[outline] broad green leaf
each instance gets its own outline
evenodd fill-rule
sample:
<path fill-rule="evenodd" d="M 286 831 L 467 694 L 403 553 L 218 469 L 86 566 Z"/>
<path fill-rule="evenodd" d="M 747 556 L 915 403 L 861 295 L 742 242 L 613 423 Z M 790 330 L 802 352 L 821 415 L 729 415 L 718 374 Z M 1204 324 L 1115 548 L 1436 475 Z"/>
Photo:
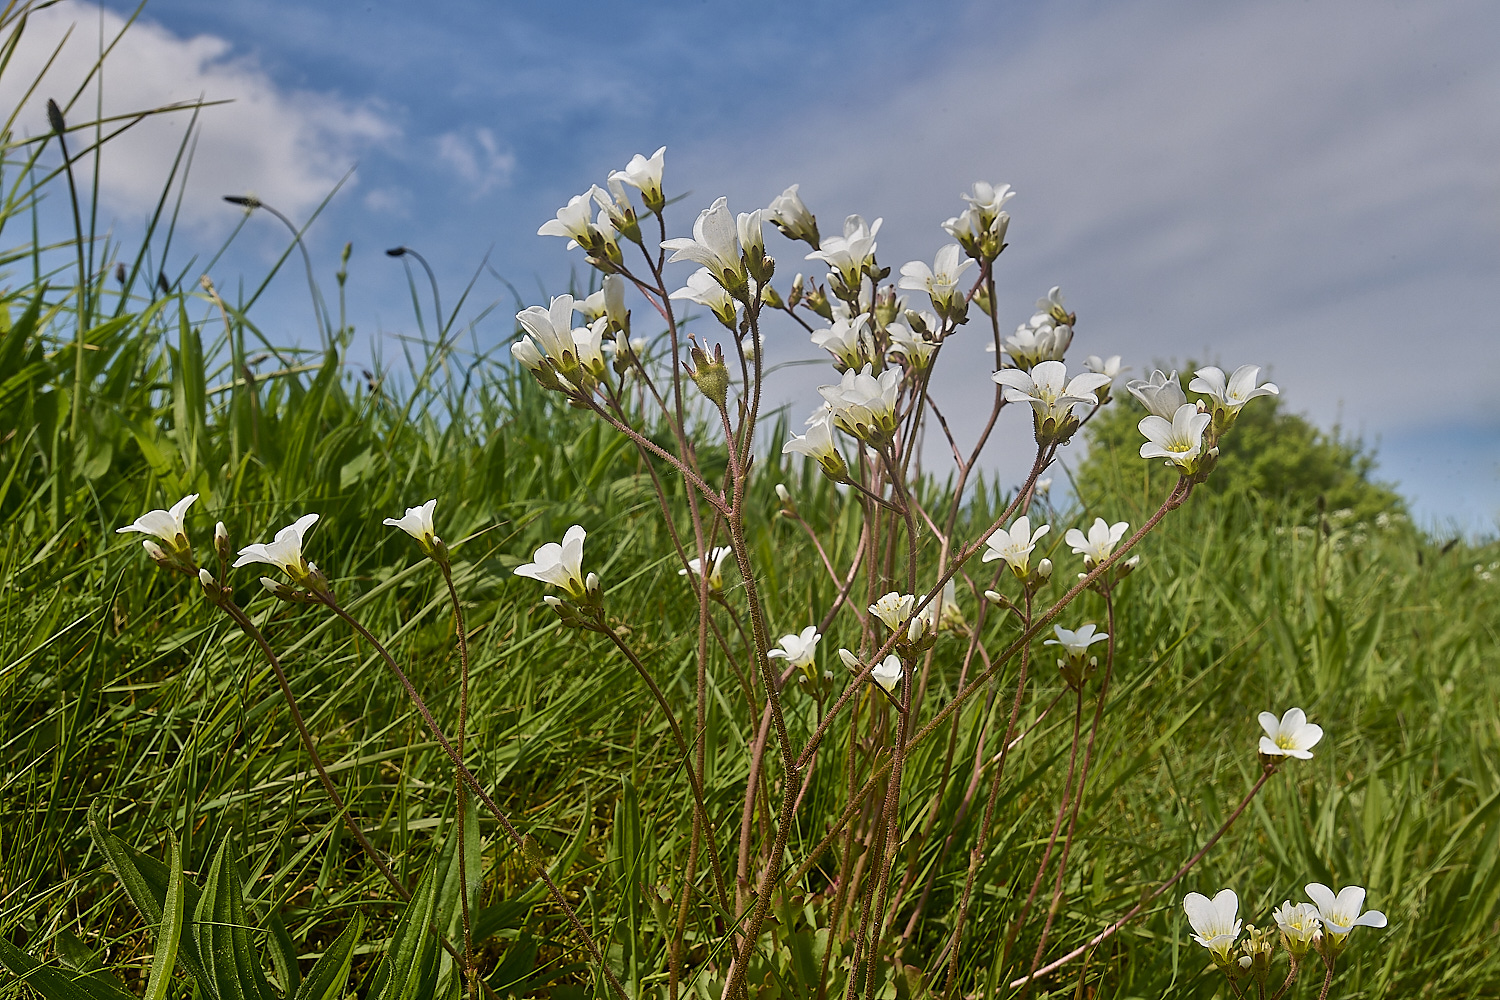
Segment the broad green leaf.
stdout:
<path fill-rule="evenodd" d="M 172 835 L 169 842 L 169 858 L 170 874 L 163 907 L 163 914 L 155 940 L 155 951 L 144 1000 L 165 1000 L 171 987 L 171 980 L 185 916 L 185 894 L 181 855 L 176 837 Z"/>
<path fill-rule="evenodd" d="M 342 1000 L 348 982 L 353 953 L 363 928 L 363 920 L 357 916 L 327 949 L 314 965 L 295 992 L 294 1000 Z"/>

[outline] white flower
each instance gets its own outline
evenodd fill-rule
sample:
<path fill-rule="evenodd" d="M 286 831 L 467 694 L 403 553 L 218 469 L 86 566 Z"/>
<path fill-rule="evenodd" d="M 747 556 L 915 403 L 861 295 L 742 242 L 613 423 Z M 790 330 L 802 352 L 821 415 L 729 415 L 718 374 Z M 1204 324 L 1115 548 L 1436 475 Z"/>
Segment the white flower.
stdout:
<path fill-rule="evenodd" d="M 1171 421 L 1180 408 L 1187 401 L 1175 371 L 1168 375 L 1156 369 L 1148 380 L 1132 380 L 1126 384 L 1128 391 L 1138 399 L 1150 413 Z"/>
<path fill-rule="evenodd" d="M 1042 477 L 1035 481 L 1033 489 L 1034 494 L 1038 496 L 1045 496 L 1049 495 L 1053 481 L 1051 477 Z"/>
<path fill-rule="evenodd" d="M 1272 712 L 1261 712 L 1257 718 L 1266 734 L 1260 741 L 1259 748 L 1261 753 L 1270 756 L 1288 756 L 1300 759 L 1312 759 L 1311 749 L 1322 739 L 1323 729 L 1319 726 L 1308 722 L 1304 711 L 1298 707 L 1290 708 L 1279 720 Z"/>
<path fill-rule="evenodd" d="M 603 338 L 609 326 L 608 319 L 601 316 L 585 327 L 574 328 L 571 334 L 579 363 L 596 377 L 602 377 L 606 369 L 606 363 L 603 351 Z"/>
<path fill-rule="evenodd" d="M 704 266 L 730 293 L 746 287 L 747 278 L 738 244 L 735 218 L 728 209 L 726 197 L 719 197 L 709 208 L 702 211 L 694 223 L 693 238 L 679 238 L 662 241 L 661 248 L 675 251 L 669 262 L 689 260 Z"/>
<path fill-rule="evenodd" d="M 570 238 L 568 250 L 580 245 L 586 245 L 591 241 L 590 222 L 590 213 L 592 198 L 590 192 L 572 197 L 566 206 L 558 210 L 556 218 L 545 223 L 538 229 L 537 234 Z"/>
<path fill-rule="evenodd" d="M 903 676 L 903 668 L 899 656 L 893 654 L 888 656 L 880 663 L 875 666 L 870 676 L 881 688 L 888 692 L 892 691 Z"/>
<path fill-rule="evenodd" d="M 967 625 L 962 609 L 956 600 L 956 581 L 950 578 L 944 586 L 939 596 L 929 605 L 929 609 L 936 608 L 935 615 L 938 628 L 953 631 L 962 631 Z"/>
<path fill-rule="evenodd" d="M 861 272 L 877 248 L 875 238 L 883 220 L 877 218 L 872 225 L 867 226 L 861 216 L 853 215 L 846 218 L 843 237 L 830 237 L 822 241 L 820 248 L 807 255 L 806 259 L 820 259 L 838 273 L 845 286 L 852 288 L 859 286 Z"/>
<path fill-rule="evenodd" d="M 1141 458 L 1163 458 L 1187 472 L 1194 471 L 1202 451 L 1203 435 L 1212 419 L 1211 414 L 1199 411 L 1195 403 L 1183 403 L 1169 420 L 1154 413 L 1148 415 L 1141 420 L 1138 427 L 1148 440 L 1140 449 Z"/>
<path fill-rule="evenodd" d="M 547 367 L 545 357 L 528 335 L 523 335 L 519 341 L 511 345 L 511 353 L 516 360 L 534 372 L 539 372 Z"/>
<path fill-rule="evenodd" d="M 1091 371 L 1109 376 L 1111 379 L 1126 369 L 1122 368 L 1121 356 L 1117 355 L 1104 358 L 1095 355 L 1091 355 L 1086 358 L 1085 365 Z"/>
<path fill-rule="evenodd" d="M 405 515 L 399 519 L 386 517 L 383 521 L 384 525 L 398 528 L 404 531 L 416 540 L 424 552 L 433 552 L 434 544 L 441 541 L 435 534 L 433 518 L 436 499 L 432 499 L 420 506 L 407 508 Z"/>
<path fill-rule="evenodd" d="M 1027 515 L 1022 515 L 1007 529 L 1001 528 L 986 541 L 986 550 L 982 562 L 988 562 L 1003 558 L 1018 577 L 1026 577 L 1029 567 L 1029 558 L 1039 540 L 1050 531 L 1050 525 L 1043 524 L 1033 532 Z"/>
<path fill-rule="evenodd" d="M 582 317 L 587 324 L 604 315 L 605 308 L 603 288 L 595 291 L 582 300 L 575 299 L 573 310 Z"/>
<path fill-rule="evenodd" d="M 1340 948 L 1355 925 L 1382 928 L 1387 925 L 1387 918 L 1382 912 L 1373 910 L 1360 913 L 1367 891 L 1362 887 L 1354 885 L 1346 886 L 1336 894 L 1328 887 L 1319 883 L 1305 885 L 1305 891 L 1316 906 L 1325 931 L 1335 948 Z"/>
<path fill-rule="evenodd" d="M 168 510 L 157 509 L 149 511 L 138 518 L 131 524 L 116 529 L 116 533 L 140 533 L 154 536 L 167 543 L 174 552 L 186 552 L 188 545 L 184 522 L 186 511 L 200 496 L 195 493 L 182 498 Z M 147 540 L 142 543 L 154 560 L 162 548 Z"/>
<path fill-rule="evenodd" d="M 732 552 L 732 548 L 728 546 L 710 548 L 708 555 L 709 566 L 708 581 L 710 591 L 716 593 L 721 592 L 723 588 L 722 567 L 725 560 Z M 688 576 L 690 571 L 695 577 L 702 574 L 702 565 L 699 559 L 695 558 L 690 560 L 686 569 L 678 569 L 679 576 Z"/>
<path fill-rule="evenodd" d="M 910 618 L 915 599 L 913 595 L 903 595 L 892 591 L 879 598 L 875 604 L 870 605 L 868 610 L 882 621 L 890 631 L 895 632 Z"/>
<path fill-rule="evenodd" d="M 232 567 L 236 568 L 253 563 L 263 563 L 277 567 L 296 583 L 305 583 L 314 567 L 304 557 L 302 547 L 306 534 L 320 517 L 315 512 L 299 517 L 293 524 L 278 531 L 272 542 L 252 544 L 241 549 Z"/>
<path fill-rule="evenodd" d="M 815 218 L 798 195 L 799 185 L 793 183 L 765 209 L 765 217 L 775 225 L 788 239 L 803 240 L 816 248 L 820 242 Z"/>
<path fill-rule="evenodd" d="M 1321 924 L 1318 908 L 1310 903 L 1301 903 L 1293 904 L 1287 899 L 1281 906 L 1273 910 L 1273 917 L 1284 938 L 1284 942 L 1291 953 L 1299 957 L 1319 938 Z"/>
<path fill-rule="evenodd" d="M 881 439 L 895 430 L 895 409 L 901 374 L 897 369 L 886 369 L 878 377 L 874 375 L 872 366 L 867 364 L 859 371 L 847 370 L 838 385 L 819 386 L 819 391 L 831 408 L 836 425 L 841 429 L 867 442 Z"/>
<path fill-rule="evenodd" d="M 1006 203 L 1017 194 L 1007 184 L 993 185 L 987 182 L 980 181 L 973 184 L 971 192 L 960 196 L 985 218 L 993 218 L 999 214 Z"/>
<path fill-rule="evenodd" d="M 1071 659 L 1080 660 L 1086 656 L 1088 648 L 1094 643 L 1108 639 L 1108 634 L 1096 632 L 1096 626 L 1091 623 L 1084 625 L 1075 631 L 1066 629 L 1060 626 L 1053 626 L 1057 638 L 1045 640 L 1043 645 L 1060 645 Z"/>
<path fill-rule="evenodd" d="M 1073 328 L 1068 325 L 1057 325 L 1047 316 L 1038 314 L 1029 322 L 1018 327 L 1015 334 L 1005 339 L 1005 353 L 1012 365 L 1027 372 L 1043 361 L 1062 361 L 1073 337 Z M 994 346 L 991 342 L 986 349 L 993 353 Z"/>
<path fill-rule="evenodd" d="M 1073 407 L 1080 404 L 1093 405 L 1098 402 L 1094 391 L 1109 381 L 1108 376 L 1090 372 L 1077 374 L 1068 382 L 1065 364 L 1059 361 L 1051 360 L 1038 363 L 1030 372 L 1007 368 L 992 374 L 992 380 L 1005 387 L 1004 398 L 1010 402 L 1029 402 L 1040 424 L 1050 419 L 1060 424 L 1071 416 Z"/>
<path fill-rule="evenodd" d="M 1086 537 L 1078 528 L 1072 528 L 1067 531 L 1064 537 L 1065 542 L 1071 546 L 1073 552 L 1084 555 L 1085 566 L 1092 566 L 1107 560 L 1112 553 L 1114 548 L 1124 536 L 1129 527 L 1128 522 L 1118 522 L 1112 525 L 1107 524 L 1102 518 L 1096 518 Z"/>
<path fill-rule="evenodd" d="M 604 315 L 608 318 L 611 328 L 617 331 L 628 334 L 629 330 L 629 313 L 625 305 L 625 292 L 626 280 L 616 273 L 603 277 L 602 287 Z"/>
<path fill-rule="evenodd" d="M 611 228 L 623 233 L 627 232 L 635 236 L 640 234 L 634 208 L 624 190 L 619 172 L 614 172 L 607 178 L 608 192 L 595 185 L 589 192 L 595 202 L 607 217 Z"/>
<path fill-rule="evenodd" d="M 943 246 L 937 253 L 932 268 L 920 261 L 908 262 L 902 266 L 899 288 L 927 292 L 935 308 L 940 311 L 957 310 L 963 304 L 963 294 L 956 289 L 965 271 L 974 265 L 974 260 L 963 257 L 963 248 L 956 243 Z"/>
<path fill-rule="evenodd" d="M 834 478 L 841 478 L 847 471 L 847 466 L 833 439 L 833 417 L 831 409 L 825 405 L 808 420 L 806 435 L 795 435 L 783 445 L 782 454 L 799 453 L 814 459 Z"/>
<path fill-rule="evenodd" d="M 1217 893 L 1211 900 L 1199 893 L 1191 892 L 1184 897 L 1183 905 L 1194 932 L 1194 940 L 1210 950 L 1221 964 L 1227 964 L 1230 952 L 1241 929 L 1241 922 L 1237 919 L 1238 899 L 1233 890 L 1226 888 Z"/>
<path fill-rule="evenodd" d="M 688 277 L 686 286 L 672 292 L 669 297 L 674 300 L 689 300 L 709 308 L 720 322 L 731 330 L 736 329 L 738 305 L 710 270 L 706 268 L 701 268 Z"/>
<path fill-rule="evenodd" d="M 736 227 L 738 239 L 745 255 L 753 259 L 764 256 L 763 211 L 757 209 L 749 213 L 741 213 L 736 216 Z"/>
<path fill-rule="evenodd" d="M 1189 385 L 1190 390 L 1203 393 L 1212 398 L 1215 410 L 1222 410 L 1234 416 L 1247 402 L 1259 396 L 1279 395 L 1279 388 L 1273 383 L 1268 382 L 1257 387 L 1260 368 L 1254 365 L 1243 365 L 1238 368 L 1226 379 L 1225 373 L 1217 367 L 1208 367 L 1198 370 Z"/>
<path fill-rule="evenodd" d="M 869 328 L 869 315 L 861 315 L 855 319 L 836 318 L 828 329 L 814 332 L 811 336 L 813 344 L 828 351 L 838 360 L 842 370 L 856 369 L 870 362 L 874 356 L 874 345 Z"/>
<path fill-rule="evenodd" d="M 780 641 L 780 648 L 773 649 L 767 653 L 769 658 L 785 658 L 794 666 L 805 669 L 811 667 L 815 659 L 816 646 L 822 637 L 814 624 L 802 630 L 800 635 L 784 635 Z"/>
<path fill-rule="evenodd" d="M 574 524 L 565 532 L 561 544 L 552 542 L 546 543 L 535 551 L 532 562 L 516 567 L 514 574 L 564 588 L 572 597 L 583 597 L 586 592 L 586 581 L 581 568 L 581 563 L 586 532 L 582 526 Z"/>
<path fill-rule="evenodd" d="M 920 371 L 928 367 L 938 344 L 917 333 L 905 324 L 900 322 L 890 322 L 886 329 L 890 342 L 889 355 L 909 367 Z"/>
<path fill-rule="evenodd" d="M 570 293 L 552 297 L 550 307 L 531 306 L 517 313 L 517 320 L 535 340 L 541 351 L 564 371 L 578 367 L 577 347 L 572 334 L 572 317 L 574 309 L 574 300 Z M 516 352 L 513 346 L 513 353 L 524 363 L 529 363 Z"/>
<path fill-rule="evenodd" d="M 665 146 L 662 146 L 649 159 L 638 153 L 633 156 L 623 171 L 612 171 L 608 178 L 629 184 L 639 190 L 647 207 L 654 211 L 659 210 L 665 202 L 662 185 Z"/>

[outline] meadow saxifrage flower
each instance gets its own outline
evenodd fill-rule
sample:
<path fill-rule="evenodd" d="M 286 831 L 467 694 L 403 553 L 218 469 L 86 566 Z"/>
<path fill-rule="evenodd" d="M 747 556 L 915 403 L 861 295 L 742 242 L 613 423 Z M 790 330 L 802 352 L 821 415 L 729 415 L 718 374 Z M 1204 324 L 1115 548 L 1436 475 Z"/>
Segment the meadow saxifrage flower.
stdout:
<path fill-rule="evenodd" d="M 186 556 L 190 551 L 190 545 L 185 530 L 185 513 L 200 496 L 195 493 L 182 498 L 168 510 L 155 509 L 147 512 L 128 525 L 116 529 L 116 533 L 140 533 L 153 536 L 166 543 L 171 556 Z M 161 547 L 148 539 L 143 541 L 143 545 L 154 560 L 159 562 L 168 555 Z"/>
<path fill-rule="evenodd" d="M 1306 902 L 1294 904 L 1287 900 L 1273 911 L 1273 918 L 1282 935 L 1283 944 L 1294 957 L 1301 958 L 1320 935 L 1321 923 L 1317 906 Z"/>
<path fill-rule="evenodd" d="M 1039 540 L 1050 531 L 1050 525 L 1044 523 L 1032 532 L 1028 515 L 1021 515 L 1008 529 L 1002 528 L 994 533 L 986 542 L 986 549 L 982 562 L 988 562 L 1003 558 L 1018 578 L 1025 579 L 1030 569 L 1029 558 Z"/>
<path fill-rule="evenodd" d="M 1168 464 L 1177 466 L 1185 475 L 1197 472 L 1203 453 L 1204 434 L 1212 419 L 1212 414 L 1200 411 L 1194 403 L 1183 403 L 1169 420 L 1153 413 L 1146 416 L 1138 423 L 1138 429 L 1148 439 L 1140 448 L 1141 458 L 1164 458 Z"/>
<path fill-rule="evenodd" d="M 663 190 L 664 156 L 666 146 L 661 146 L 648 158 L 637 152 L 622 170 L 612 172 L 608 178 L 631 185 L 639 191 L 646 206 L 651 212 L 659 212 L 666 204 Z"/>
<path fill-rule="evenodd" d="M 872 258 L 877 247 L 875 239 L 883 220 L 879 219 L 867 226 L 862 217 L 853 214 L 845 219 L 843 236 L 826 238 L 822 241 L 820 248 L 806 255 L 806 259 L 823 261 L 836 273 L 847 289 L 857 289 L 861 283 L 861 274 L 867 262 Z"/>
<path fill-rule="evenodd" d="M 774 224 L 786 238 L 806 242 L 815 249 L 819 246 L 819 235 L 815 218 L 798 194 L 799 184 L 792 184 L 770 203 L 765 212 L 766 219 Z"/>
<path fill-rule="evenodd" d="M 840 482 L 847 478 L 848 470 L 845 460 L 835 444 L 833 437 L 833 412 L 826 404 L 808 420 L 806 434 L 795 435 L 783 445 L 782 454 L 799 453 L 816 460 L 827 476 Z"/>
<path fill-rule="evenodd" d="M 425 554 L 432 555 L 442 543 L 435 533 L 433 518 L 436 502 L 435 498 L 419 506 L 407 508 L 406 513 L 400 518 L 384 518 L 383 525 L 399 528 L 415 539 Z"/>
<path fill-rule="evenodd" d="M 1361 911 L 1366 895 L 1366 889 L 1356 885 L 1347 886 L 1337 892 L 1320 883 L 1312 883 L 1305 886 L 1305 892 L 1317 907 L 1327 947 L 1336 955 L 1342 951 L 1353 928 L 1359 926 L 1382 928 L 1387 925 L 1387 918 L 1380 910 Z"/>
<path fill-rule="evenodd" d="M 1297 706 L 1286 711 L 1279 720 L 1272 712 L 1260 712 L 1258 720 L 1267 735 L 1260 738 L 1259 749 L 1261 754 L 1271 757 L 1295 757 L 1301 759 L 1312 759 L 1311 748 L 1319 742 L 1325 733 L 1320 726 L 1308 722 L 1304 711 Z"/>
<path fill-rule="evenodd" d="M 736 219 L 727 207 L 727 198 L 720 197 L 700 213 L 694 224 L 692 238 L 676 238 L 662 241 L 661 248 L 674 251 L 668 262 L 690 260 L 705 268 L 732 295 L 740 295 L 747 288 L 747 276 L 742 259 L 738 238 Z"/>
<path fill-rule="evenodd" d="M 1089 530 L 1087 536 L 1077 528 L 1071 528 L 1065 533 L 1064 541 L 1071 546 L 1074 553 L 1083 555 L 1086 568 L 1090 568 L 1108 559 L 1116 546 L 1128 530 L 1130 525 L 1126 522 L 1120 522 L 1110 525 L 1101 518 L 1096 518 Z"/>
<path fill-rule="evenodd" d="M 891 692 L 902 679 L 904 671 L 899 655 L 891 654 L 884 658 L 873 670 L 870 675 L 872 680 L 887 692 Z"/>
<path fill-rule="evenodd" d="M 1108 634 L 1099 632 L 1094 624 L 1088 623 L 1075 630 L 1069 630 L 1057 625 L 1053 626 L 1057 638 L 1044 640 L 1044 645 L 1056 645 L 1062 647 L 1069 657 L 1078 660 L 1087 656 L 1087 650 L 1093 643 L 1108 640 Z"/>
<path fill-rule="evenodd" d="M 299 518 L 292 524 L 278 531 L 272 542 L 251 544 L 239 550 L 238 557 L 233 564 L 234 568 L 257 563 L 272 565 L 281 570 L 295 583 L 300 585 L 309 583 L 316 566 L 306 559 L 302 550 L 306 534 L 319 519 L 319 514 L 309 513 Z"/>
<path fill-rule="evenodd" d="M 721 546 L 710 549 L 707 555 L 707 561 L 709 566 L 708 579 L 709 588 L 711 593 L 721 593 L 723 589 L 722 567 L 726 559 L 732 552 L 732 548 L 728 546 Z M 698 558 L 694 558 L 688 561 L 688 567 L 678 570 L 679 576 L 688 576 L 690 572 L 695 578 L 703 573 L 702 564 Z"/>
<path fill-rule="evenodd" d="M 1197 892 L 1190 892 L 1183 898 L 1183 905 L 1194 933 L 1192 938 L 1211 952 L 1220 965 L 1228 965 L 1229 954 L 1241 930 L 1241 922 L 1237 917 L 1238 899 L 1233 890 L 1227 888 L 1222 890 L 1211 899 Z"/>
<path fill-rule="evenodd" d="M 1212 366 L 1197 370 L 1196 376 L 1189 384 L 1189 390 L 1203 393 L 1211 397 L 1214 411 L 1223 411 L 1231 417 L 1238 414 L 1239 410 L 1253 398 L 1279 394 L 1279 386 L 1269 382 L 1257 386 L 1260 370 L 1258 365 L 1242 365 L 1228 376 L 1219 368 Z"/>
<path fill-rule="evenodd" d="M 872 365 L 866 364 L 860 371 L 846 370 L 838 384 L 819 386 L 819 392 L 831 408 L 834 421 L 839 428 L 869 444 L 882 443 L 896 428 L 895 408 L 901 377 L 900 370 L 888 369 L 875 376 Z"/>
<path fill-rule="evenodd" d="M 1147 380 L 1136 379 L 1127 382 L 1127 389 L 1150 413 L 1171 421 L 1181 406 L 1188 402 L 1183 391 L 1176 370 L 1169 375 L 1155 369 Z"/>
<path fill-rule="evenodd" d="M 812 343 L 833 355 L 841 372 L 852 369 L 858 369 L 874 359 L 874 343 L 869 330 L 869 316 L 862 314 L 852 319 L 841 317 L 835 319 L 830 327 L 811 333 Z"/>
<path fill-rule="evenodd" d="M 560 544 L 553 542 L 546 543 L 535 551 L 532 562 L 516 567 L 513 574 L 530 578 L 562 588 L 575 598 L 584 598 L 587 593 L 586 582 L 581 566 L 586 531 L 582 526 L 574 524 L 566 531 Z"/>
<path fill-rule="evenodd" d="M 927 292 L 935 309 L 941 314 L 959 316 L 965 309 L 964 295 L 958 286 L 964 274 L 975 263 L 972 259 L 964 257 L 962 247 L 957 243 L 945 245 L 937 251 L 932 267 L 921 261 L 911 261 L 901 267 L 899 288 Z"/>
<path fill-rule="evenodd" d="M 815 625 L 810 625 L 796 635 L 788 634 L 781 638 L 779 647 L 768 651 L 768 658 L 785 658 L 791 665 L 808 670 L 814 663 L 817 644 L 822 637 Z"/>

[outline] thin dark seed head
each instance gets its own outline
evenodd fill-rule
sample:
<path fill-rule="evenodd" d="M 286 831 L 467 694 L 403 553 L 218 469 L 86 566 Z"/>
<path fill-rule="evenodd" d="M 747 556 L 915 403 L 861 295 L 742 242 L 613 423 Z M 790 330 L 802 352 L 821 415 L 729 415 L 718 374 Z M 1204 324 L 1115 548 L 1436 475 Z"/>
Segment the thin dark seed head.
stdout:
<path fill-rule="evenodd" d="M 60 135 L 66 131 L 66 123 L 62 112 L 55 100 L 48 98 L 46 105 L 47 117 L 52 131 Z"/>
<path fill-rule="evenodd" d="M 386 256 L 397 258 L 404 256 L 408 251 L 406 247 L 402 246 L 399 246 L 385 250 Z"/>

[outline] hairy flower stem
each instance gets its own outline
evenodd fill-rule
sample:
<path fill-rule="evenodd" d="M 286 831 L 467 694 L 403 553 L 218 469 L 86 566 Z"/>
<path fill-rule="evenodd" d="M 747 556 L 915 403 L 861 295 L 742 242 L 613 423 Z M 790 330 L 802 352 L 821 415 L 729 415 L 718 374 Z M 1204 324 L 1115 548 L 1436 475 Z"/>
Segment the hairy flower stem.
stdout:
<path fill-rule="evenodd" d="M 307 752 L 326 794 L 366 856 L 377 868 L 395 893 L 404 901 L 410 901 L 410 893 L 364 834 L 332 780 L 307 728 L 298 703 L 279 660 L 262 633 L 245 612 L 225 596 L 222 602 L 214 602 L 257 646 L 272 668 L 303 747 Z M 456 963 L 464 959 L 452 943 L 439 933 L 439 942 Z M 478 982 L 488 997 L 496 997 L 495 992 L 482 980 Z"/>
<path fill-rule="evenodd" d="M 1093 948 L 1115 934 L 1182 878 L 1205 856 L 1245 810 L 1276 770 L 1273 766 L 1263 770 L 1260 777 L 1224 822 L 1196 853 L 1170 878 L 1114 922 L 1083 945 L 1030 974 L 1016 979 L 1009 984 L 1011 988 L 1020 988 L 1030 979 L 1047 975 Z"/>
<path fill-rule="evenodd" d="M 477 995 L 477 971 L 474 958 L 468 880 L 466 830 L 467 790 L 455 770 L 454 777 L 457 806 L 458 833 L 457 854 L 460 876 L 461 914 L 464 938 L 464 960 L 465 980 L 471 1000 Z M 455 741 L 459 758 L 464 757 L 468 708 L 469 660 L 466 629 L 460 601 L 452 576 L 451 568 L 445 558 L 437 561 L 448 590 L 452 606 L 461 667 L 459 713 Z"/>
<path fill-rule="evenodd" d="M 1329 994 L 1333 980 L 1335 971 L 1335 964 L 1333 960 L 1324 955 L 1324 963 L 1326 967 L 1326 972 L 1318 998 L 1318 1000 L 1326 1000 Z"/>
<path fill-rule="evenodd" d="M 896 852 L 900 845 L 900 798 L 906 753 L 906 738 L 909 731 L 911 712 L 912 685 L 909 675 L 902 687 L 903 705 L 898 721 L 898 731 L 892 775 L 887 787 L 884 818 L 886 826 L 885 843 L 880 862 L 873 913 L 876 919 L 876 933 L 871 942 L 866 972 L 866 1000 L 875 1000 L 875 972 L 879 959 L 887 919 L 885 910 L 891 872 Z"/>
<path fill-rule="evenodd" d="M 1003 964 L 1027 919 L 1050 865 L 1052 854 L 1075 792 L 1074 780 L 1077 775 L 1083 705 L 1082 692 L 1075 690 L 1075 715 L 1070 746 L 1068 769 L 1056 818 L 1031 888 L 1024 902 L 1019 915 L 1013 922 L 1002 950 Z"/>
<path fill-rule="evenodd" d="M 998 519 L 990 525 L 971 546 L 963 550 L 948 569 L 939 575 L 934 588 L 914 602 L 913 613 L 919 612 L 940 595 L 944 586 L 960 569 L 1009 518 L 1044 466 L 1045 453 L 1040 451 L 1025 484 Z M 800 767 L 816 750 L 841 709 L 862 689 L 862 685 L 881 661 L 894 647 L 901 635 L 893 632 L 871 657 L 865 668 L 841 694 L 805 745 L 797 762 Z M 912 742 L 918 742 L 951 714 L 956 705 L 973 693 L 979 683 L 985 680 L 1053 617 L 1095 577 L 1091 576 L 1070 591 L 1037 627 L 1035 631 L 1016 640 L 1001 659 L 987 669 L 913 737 Z M 1149 525 L 1127 542 L 1121 552 L 1141 536 L 1165 513 L 1165 508 Z"/>
<path fill-rule="evenodd" d="M 1075 836 L 1080 811 L 1111 681 L 1116 643 L 1116 628 L 1111 589 L 1102 589 L 1106 607 L 1106 625 L 1108 632 L 1105 669 L 1096 700 L 1095 712 L 1090 728 L 1068 828 L 1059 862 L 1048 913 L 1028 975 L 1033 976 L 1043 957 L 1050 932 L 1061 904 L 1063 882 Z"/>
<path fill-rule="evenodd" d="M 1296 979 L 1299 969 L 1299 962 L 1297 956 L 1289 953 L 1289 970 L 1287 978 L 1281 986 L 1272 997 L 1272 1000 L 1282 1000 L 1292 987 Z"/>
<path fill-rule="evenodd" d="M 328 593 L 319 591 L 317 596 L 332 611 L 372 645 L 399 681 L 437 742 L 449 757 L 463 781 L 469 786 L 500 825 L 517 850 L 524 852 L 524 840 L 503 812 L 466 766 L 433 716 L 429 708 L 384 645 Z M 629 1000 L 627 993 L 595 942 L 560 889 L 541 864 L 536 864 L 537 872 L 552 897 L 600 967 L 614 992 L 624 1000 Z"/>
<path fill-rule="evenodd" d="M 708 850 L 718 903 L 726 914 L 731 910 L 720 864 L 712 826 L 706 812 L 700 775 L 695 772 L 691 760 L 692 751 L 663 693 L 635 652 L 603 618 L 601 613 L 596 625 L 626 658 L 645 682 L 668 722 L 682 756 L 684 769 L 687 773 L 694 804 L 694 814 L 699 818 L 708 839 Z"/>

